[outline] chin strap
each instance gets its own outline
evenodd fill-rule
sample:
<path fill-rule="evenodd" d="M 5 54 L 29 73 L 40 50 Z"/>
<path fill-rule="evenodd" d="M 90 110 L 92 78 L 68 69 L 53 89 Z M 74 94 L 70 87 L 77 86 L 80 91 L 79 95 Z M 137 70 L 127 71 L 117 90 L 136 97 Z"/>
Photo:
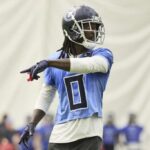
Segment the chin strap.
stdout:
<path fill-rule="evenodd" d="M 82 45 L 86 48 L 89 49 L 93 49 L 99 44 L 91 43 L 92 42 L 83 41 Z"/>

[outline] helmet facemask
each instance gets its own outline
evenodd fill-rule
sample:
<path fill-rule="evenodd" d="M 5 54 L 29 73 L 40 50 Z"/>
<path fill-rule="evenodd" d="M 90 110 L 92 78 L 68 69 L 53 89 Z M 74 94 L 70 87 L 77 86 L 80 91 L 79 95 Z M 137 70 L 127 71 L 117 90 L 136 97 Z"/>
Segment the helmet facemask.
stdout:
<path fill-rule="evenodd" d="M 96 17 L 92 17 L 92 19 L 85 19 L 77 21 L 74 17 L 75 16 L 72 16 L 74 23 L 72 26 L 71 30 L 73 34 L 71 34 L 73 35 L 68 37 L 71 41 L 84 46 L 85 47 L 90 49 L 91 47 L 91 49 L 95 47 L 100 44 L 103 44 L 104 39 L 105 35 L 105 31 L 104 26 L 102 22 L 100 17 L 94 16 Z M 95 26 L 93 29 L 93 25 Z M 90 34 L 90 36 L 86 36 L 88 35 Z"/>

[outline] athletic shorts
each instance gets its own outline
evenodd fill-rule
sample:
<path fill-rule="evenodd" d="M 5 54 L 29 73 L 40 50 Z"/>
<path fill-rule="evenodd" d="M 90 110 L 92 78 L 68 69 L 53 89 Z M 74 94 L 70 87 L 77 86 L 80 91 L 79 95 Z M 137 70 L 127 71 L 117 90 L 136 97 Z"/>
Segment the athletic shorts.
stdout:
<path fill-rule="evenodd" d="M 96 136 L 94 137 L 86 138 L 78 140 L 73 142 L 67 143 L 50 143 L 49 145 L 49 149 L 47 150 L 100 150 L 101 145 L 102 141 L 100 137 Z"/>

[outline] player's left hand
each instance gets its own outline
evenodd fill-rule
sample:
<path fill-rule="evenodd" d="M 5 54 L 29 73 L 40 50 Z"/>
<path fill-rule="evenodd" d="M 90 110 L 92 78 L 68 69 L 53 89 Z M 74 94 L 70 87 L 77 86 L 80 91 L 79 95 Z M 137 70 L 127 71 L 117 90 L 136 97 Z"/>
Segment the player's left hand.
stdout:
<path fill-rule="evenodd" d="M 22 134 L 20 139 L 19 144 L 20 144 L 24 143 L 22 144 L 27 148 L 29 148 L 28 143 L 29 140 L 32 135 L 33 137 L 35 126 L 31 123 L 29 123 L 25 128 Z"/>
<path fill-rule="evenodd" d="M 37 63 L 35 63 L 37 64 L 33 66 L 20 72 L 21 73 L 28 73 L 29 75 L 29 77 L 28 81 L 31 81 L 35 79 L 36 80 L 38 80 L 40 78 L 37 74 L 44 71 L 48 66 L 48 61 L 47 60 L 43 60 L 41 61 Z"/>

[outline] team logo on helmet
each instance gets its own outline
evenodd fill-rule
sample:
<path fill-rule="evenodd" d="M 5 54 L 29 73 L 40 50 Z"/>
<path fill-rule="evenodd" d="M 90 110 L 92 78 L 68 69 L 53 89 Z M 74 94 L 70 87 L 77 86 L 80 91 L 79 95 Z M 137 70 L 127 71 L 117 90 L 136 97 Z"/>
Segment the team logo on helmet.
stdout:
<path fill-rule="evenodd" d="M 74 17 L 76 13 L 76 9 L 74 8 L 70 10 L 65 14 L 64 19 L 65 21 L 69 21 L 73 20 L 73 16 Z"/>

